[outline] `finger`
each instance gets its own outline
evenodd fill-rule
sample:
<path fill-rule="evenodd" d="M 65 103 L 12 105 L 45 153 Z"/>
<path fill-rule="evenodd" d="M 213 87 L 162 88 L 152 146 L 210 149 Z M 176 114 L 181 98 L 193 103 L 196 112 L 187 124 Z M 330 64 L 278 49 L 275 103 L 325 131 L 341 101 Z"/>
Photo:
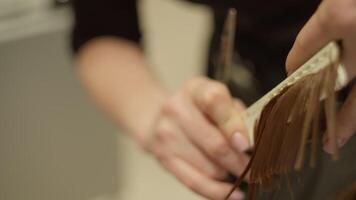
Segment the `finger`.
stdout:
<path fill-rule="evenodd" d="M 167 107 L 166 105 L 164 110 L 168 116 L 172 117 L 192 143 L 196 145 L 205 154 L 213 161 L 223 168 L 236 175 L 241 174 L 248 161 L 248 157 L 243 153 L 235 152 L 230 146 L 227 140 L 215 126 L 209 122 L 206 118 L 185 95 L 177 95 Z"/>
<path fill-rule="evenodd" d="M 219 179 L 226 177 L 227 172 L 220 167 L 215 164 L 210 160 L 197 148 L 186 137 L 180 128 L 170 119 L 166 117 L 162 117 L 159 121 L 156 127 L 154 138 L 154 142 L 152 144 L 152 148 L 156 157 L 161 158 L 168 158 L 173 156 L 178 157 L 188 162 L 202 173 L 207 176 L 212 178 Z"/>
<path fill-rule="evenodd" d="M 286 64 L 286 69 L 289 74 L 299 67 L 314 55 L 318 51 L 325 45 L 329 42 L 335 39 L 336 35 L 331 31 L 329 31 L 326 25 L 327 24 L 324 19 L 325 15 L 323 8 L 325 7 L 320 6 L 316 13 L 312 16 L 299 33 L 294 43 L 292 48 L 287 57 Z"/>
<path fill-rule="evenodd" d="M 240 100 L 238 99 L 233 99 L 233 103 L 235 108 L 239 114 L 237 115 L 238 114 L 233 115 L 229 121 L 229 125 L 230 123 L 232 127 L 234 124 L 238 124 L 243 123 L 244 125 L 244 129 L 243 133 L 245 134 L 241 134 L 240 132 L 235 132 L 235 134 L 233 134 L 231 139 L 232 145 L 235 149 L 242 151 L 245 151 L 251 148 L 250 141 L 251 140 L 246 140 L 248 141 L 247 146 L 245 142 L 246 136 L 249 137 L 247 134 L 248 134 L 247 130 L 245 126 L 245 122 L 243 121 L 241 113 L 245 112 L 246 108 L 245 104 Z"/>
<path fill-rule="evenodd" d="M 162 161 L 164 167 L 165 167 L 175 175 L 182 183 L 195 192 L 209 199 L 214 200 L 223 200 L 232 188 L 232 185 L 227 183 L 217 181 L 209 178 L 205 176 L 198 171 L 193 167 L 183 160 L 178 158 L 174 158 L 167 161 Z M 241 200 L 244 198 L 244 194 L 240 191 L 236 190 L 230 198 L 232 200 Z"/>
<path fill-rule="evenodd" d="M 218 82 L 209 80 L 205 80 L 194 84 L 189 88 L 190 95 L 195 105 L 213 121 L 220 129 L 225 135 L 228 140 L 231 141 L 233 146 L 237 146 L 238 150 L 244 151 L 249 148 L 248 138 L 245 126 L 243 120 L 241 116 L 243 105 L 238 103 L 231 96 L 226 86 Z"/>
<path fill-rule="evenodd" d="M 244 112 L 246 109 L 246 107 L 244 103 L 239 99 L 234 98 L 233 100 L 233 104 L 236 110 L 240 113 Z"/>
<path fill-rule="evenodd" d="M 356 85 L 354 85 L 351 91 L 344 104 L 340 110 L 337 114 L 336 129 L 337 144 L 339 148 L 343 146 L 351 137 L 356 131 Z M 329 153 L 332 153 L 332 146 L 330 140 L 325 135 L 324 144 L 324 150 Z"/>
<path fill-rule="evenodd" d="M 290 73 L 303 64 L 308 59 L 329 42 L 335 40 L 342 40 L 344 44 L 353 46 L 349 50 L 355 49 L 356 22 L 355 24 L 356 14 L 355 10 L 356 6 L 355 1 L 351 0 L 336 1 L 332 0 L 324 0 L 314 14 L 302 29 L 298 35 L 294 44 L 287 58 L 286 65 L 287 71 Z M 354 61 L 351 66 L 346 64 L 347 70 L 355 70 Z M 343 53 L 347 54 L 347 52 L 351 53 L 350 51 L 344 49 Z M 349 43 L 349 39 L 354 40 Z M 354 76 L 355 76 L 355 73 L 350 73 Z M 356 54 L 352 54 L 353 58 Z"/>

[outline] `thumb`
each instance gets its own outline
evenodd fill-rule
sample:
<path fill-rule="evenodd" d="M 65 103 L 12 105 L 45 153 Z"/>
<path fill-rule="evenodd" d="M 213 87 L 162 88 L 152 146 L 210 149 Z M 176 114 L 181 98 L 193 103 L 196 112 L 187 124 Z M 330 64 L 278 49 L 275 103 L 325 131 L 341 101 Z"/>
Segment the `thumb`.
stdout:
<path fill-rule="evenodd" d="M 204 114 L 208 116 L 209 120 L 213 122 L 219 128 L 226 138 L 227 140 L 231 141 L 231 145 L 239 151 L 243 151 L 249 148 L 250 144 L 249 143 L 248 136 L 246 130 L 241 114 L 245 108 L 242 102 L 236 99 L 233 99 L 227 87 L 219 82 L 203 79 L 193 85 L 189 89 L 189 95 L 192 99 L 194 103 Z"/>
<path fill-rule="evenodd" d="M 244 151 L 248 150 L 251 146 L 250 142 L 248 138 L 249 138 L 248 132 L 241 114 L 246 110 L 246 107 L 242 101 L 238 99 L 233 99 L 233 105 L 235 108 L 235 112 L 232 113 L 229 119 L 224 126 L 228 127 L 226 129 L 234 130 L 233 129 L 234 126 L 239 125 L 241 129 L 234 129 L 237 130 L 233 134 L 231 138 L 231 143 L 233 147 L 239 151 Z"/>

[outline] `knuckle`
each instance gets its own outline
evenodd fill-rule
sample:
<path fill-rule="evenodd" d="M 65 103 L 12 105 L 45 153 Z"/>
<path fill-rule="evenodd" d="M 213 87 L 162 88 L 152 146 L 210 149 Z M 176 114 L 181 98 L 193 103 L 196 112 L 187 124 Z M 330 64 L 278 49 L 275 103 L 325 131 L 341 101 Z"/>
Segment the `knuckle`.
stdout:
<path fill-rule="evenodd" d="M 163 114 L 165 114 L 171 116 L 178 116 L 180 114 L 180 110 L 181 104 L 179 100 L 178 96 L 174 96 L 170 98 L 163 104 L 162 110 Z"/>
<path fill-rule="evenodd" d="M 220 83 L 213 83 L 207 90 L 205 96 L 205 103 L 208 108 L 214 107 L 217 104 L 222 103 L 228 99 L 229 95 L 229 94 L 228 90 L 226 86 Z"/>
<path fill-rule="evenodd" d="M 335 16 L 335 17 L 330 25 L 331 26 L 333 26 L 334 30 L 335 30 L 341 33 L 347 33 L 351 28 L 355 26 L 355 17 L 349 16 L 342 16 L 338 15 L 340 16 Z M 331 27 L 330 28 L 331 30 Z"/>
<path fill-rule="evenodd" d="M 212 90 L 216 90 L 216 92 L 223 93 L 223 94 L 227 94 L 229 93 L 228 89 L 226 85 L 220 82 L 214 81 L 213 81 L 211 85 L 212 85 Z"/>
<path fill-rule="evenodd" d="M 224 171 L 220 169 L 215 169 L 213 170 L 207 174 L 209 177 L 216 179 L 220 179 L 225 177 L 227 173 Z"/>
<path fill-rule="evenodd" d="M 215 139 L 210 141 L 209 150 L 212 157 L 217 158 L 223 157 L 227 155 L 228 154 L 230 149 L 226 141 L 225 141 L 221 138 L 213 138 Z"/>
<path fill-rule="evenodd" d="M 234 106 L 234 108 L 238 111 L 242 111 L 246 109 L 246 107 L 243 101 L 239 99 L 235 99 L 233 100 Z"/>
<path fill-rule="evenodd" d="M 150 147 L 148 152 L 152 154 L 159 162 L 164 163 L 163 161 L 167 160 L 169 153 L 168 155 L 166 150 L 165 152 L 165 148 L 157 142 L 154 142 Z"/>
<path fill-rule="evenodd" d="M 332 30 L 331 25 L 332 23 L 332 26 L 335 22 L 334 21 L 335 19 L 331 17 L 334 13 L 328 10 L 328 11 L 323 13 L 319 12 L 316 13 L 317 18 L 318 20 L 319 26 L 321 30 L 326 31 Z"/>
<path fill-rule="evenodd" d="M 184 88 L 188 89 L 193 88 L 195 88 L 200 85 L 206 82 L 207 81 L 209 80 L 206 77 L 200 76 L 198 77 L 191 78 L 184 82 L 183 87 Z"/>
<path fill-rule="evenodd" d="M 235 104 L 240 107 L 245 107 L 245 105 L 243 101 L 241 99 L 235 98 L 234 101 Z"/>
<path fill-rule="evenodd" d="M 338 28 L 345 33 L 351 32 L 350 31 L 351 29 L 355 30 L 356 26 L 356 11 L 355 13 L 356 8 L 355 7 L 352 13 L 346 13 L 345 16 L 341 17 L 338 18 L 338 24 L 339 24 L 337 28 Z"/>
<path fill-rule="evenodd" d="M 165 153 L 166 152 L 160 149 L 157 149 L 153 152 L 155 157 L 160 163 L 164 164 L 166 162 L 167 158 L 167 154 Z"/>
<path fill-rule="evenodd" d="M 193 179 L 189 178 L 182 178 L 182 182 L 185 186 L 194 191 L 198 191 L 198 185 Z"/>
<path fill-rule="evenodd" d="M 174 131 L 171 125 L 167 122 L 161 122 L 157 125 L 156 130 L 155 139 L 159 142 L 167 142 L 171 141 L 175 139 L 175 136 Z"/>
<path fill-rule="evenodd" d="M 332 31 L 330 32 L 336 31 L 339 33 L 345 33 L 349 32 L 350 28 L 355 28 L 356 26 L 356 11 L 355 13 L 356 5 L 356 1 L 350 0 L 349 1 L 345 1 L 327 6 L 326 5 L 325 12 L 316 13 L 318 13 L 318 14 L 320 25 L 325 31 Z"/>

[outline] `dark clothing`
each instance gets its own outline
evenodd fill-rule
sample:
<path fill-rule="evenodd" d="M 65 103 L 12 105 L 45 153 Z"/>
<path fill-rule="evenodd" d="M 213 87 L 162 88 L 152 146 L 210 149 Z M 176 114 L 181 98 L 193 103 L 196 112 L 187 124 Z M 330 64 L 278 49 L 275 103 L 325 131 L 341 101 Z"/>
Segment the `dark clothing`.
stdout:
<path fill-rule="evenodd" d="M 141 35 L 139 27 L 137 8 L 137 1 L 133 0 L 74 0 L 73 3 L 75 22 L 72 37 L 72 48 L 76 51 L 85 43 L 93 38 L 101 36 L 118 36 L 135 42 L 139 42 Z"/>
<path fill-rule="evenodd" d="M 217 20 L 220 21 L 222 16 L 225 15 L 225 10 L 230 7 L 237 7 L 238 15 L 238 36 L 243 38 L 247 37 L 266 44 L 276 50 L 287 41 L 293 39 L 300 28 L 311 15 L 321 0 L 272 0 L 265 3 L 261 1 L 253 0 L 192 0 L 190 1 L 205 4 L 211 7 Z M 138 42 L 140 38 L 141 32 L 139 26 L 137 10 L 137 0 L 74 0 L 75 20 L 75 25 L 73 37 L 73 45 L 74 49 L 78 49 L 82 44 L 94 37 L 105 35 L 110 35 L 119 36 L 134 41 Z M 220 24 L 215 24 L 218 26 L 216 30 L 220 30 Z"/>
<path fill-rule="evenodd" d="M 232 83 L 228 83 L 234 95 L 241 98 L 246 102 L 250 103 L 273 87 L 285 77 L 284 64 L 287 54 L 292 45 L 297 34 L 316 9 L 321 0 L 274 0 L 268 1 L 246 0 L 189 0 L 192 2 L 204 4 L 211 8 L 214 16 L 214 30 L 211 41 L 207 72 L 208 76 L 213 77 L 215 72 L 214 60 L 219 49 L 220 36 L 228 8 L 233 7 L 237 8 L 238 17 L 235 44 L 237 51 L 235 61 L 246 65 L 255 78 L 258 90 L 256 95 L 247 94 Z M 76 51 L 89 40 L 101 36 L 118 36 L 139 43 L 142 34 L 139 24 L 137 8 L 137 1 L 133 0 L 74 0 L 75 23 L 72 40 L 73 51 Z M 340 162 L 331 162 L 328 155 L 319 150 L 319 160 L 317 169 L 304 169 L 291 184 L 295 199 L 310 200 L 320 200 L 333 199 L 336 192 L 356 181 L 356 159 L 354 154 L 356 150 L 356 136 L 342 150 Z M 290 190 L 284 182 L 277 193 L 273 193 L 274 199 L 290 199 Z M 269 199 L 270 194 L 266 194 L 265 198 Z"/>
<path fill-rule="evenodd" d="M 274 0 L 266 2 L 254 0 L 189 0 L 192 2 L 203 4 L 209 6 L 212 10 L 214 17 L 214 33 L 212 36 L 211 46 L 209 56 L 207 72 L 208 76 L 212 77 L 215 72 L 215 68 L 213 64 L 215 56 L 217 52 L 223 23 L 226 15 L 226 10 L 230 7 L 235 7 L 238 12 L 238 20 L 236 36 L 236 48 L 244 61 L 248 61 L 253 64 L 253 73 L 260 82 L 259 87 L 262 95 L 267 92 L 285 77 L 284 68 L 284 61 L 296 35 L 302 26 L 312 14 L 321 0 Z M 75 23 L 72 40 L 73 51 L 77 51 L 84 43 L 93 38 L 106 35 L 122 37 L 135 42 L 139 42 L 142 34 L 139 24 L 137 9 L 138 0 L 74 0 Z M 254 101 L 256 97 L 250 98 L 239 96 L 249 103 Z M 270 73 L 270 77 L 265 75 Z"/>

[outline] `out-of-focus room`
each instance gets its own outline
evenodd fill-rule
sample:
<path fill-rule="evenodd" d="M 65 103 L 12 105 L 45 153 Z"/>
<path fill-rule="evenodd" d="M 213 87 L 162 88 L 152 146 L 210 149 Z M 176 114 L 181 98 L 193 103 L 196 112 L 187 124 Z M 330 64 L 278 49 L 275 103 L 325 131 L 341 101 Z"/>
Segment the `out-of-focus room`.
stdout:
<path fill-rule="evenodd" d="M 182 185 L 166 172 L 149 156 L 144 153 L 101 112 L 97 109 L 84 91 L 78 79 L 70 47 L 70 36 L 72 24 L 72 12 L 65 0 L 0 0 L 0 182 L 0 200 L 105 200 L 122 199 L 126 200 L 159 199 L 179 200 L 186 199 L 202 199 Z M 185 2 L 161 0 L 142 0 L 139 6 L 141 12 L 140 17 L 145 35 L 144 43 L 147 56 L 157 72 L 170 88 L 174 88 L 193 75 L 202 73 L 207 53 L 211 19 L 209 9 L 200 5 L 187 6 Z"/>

